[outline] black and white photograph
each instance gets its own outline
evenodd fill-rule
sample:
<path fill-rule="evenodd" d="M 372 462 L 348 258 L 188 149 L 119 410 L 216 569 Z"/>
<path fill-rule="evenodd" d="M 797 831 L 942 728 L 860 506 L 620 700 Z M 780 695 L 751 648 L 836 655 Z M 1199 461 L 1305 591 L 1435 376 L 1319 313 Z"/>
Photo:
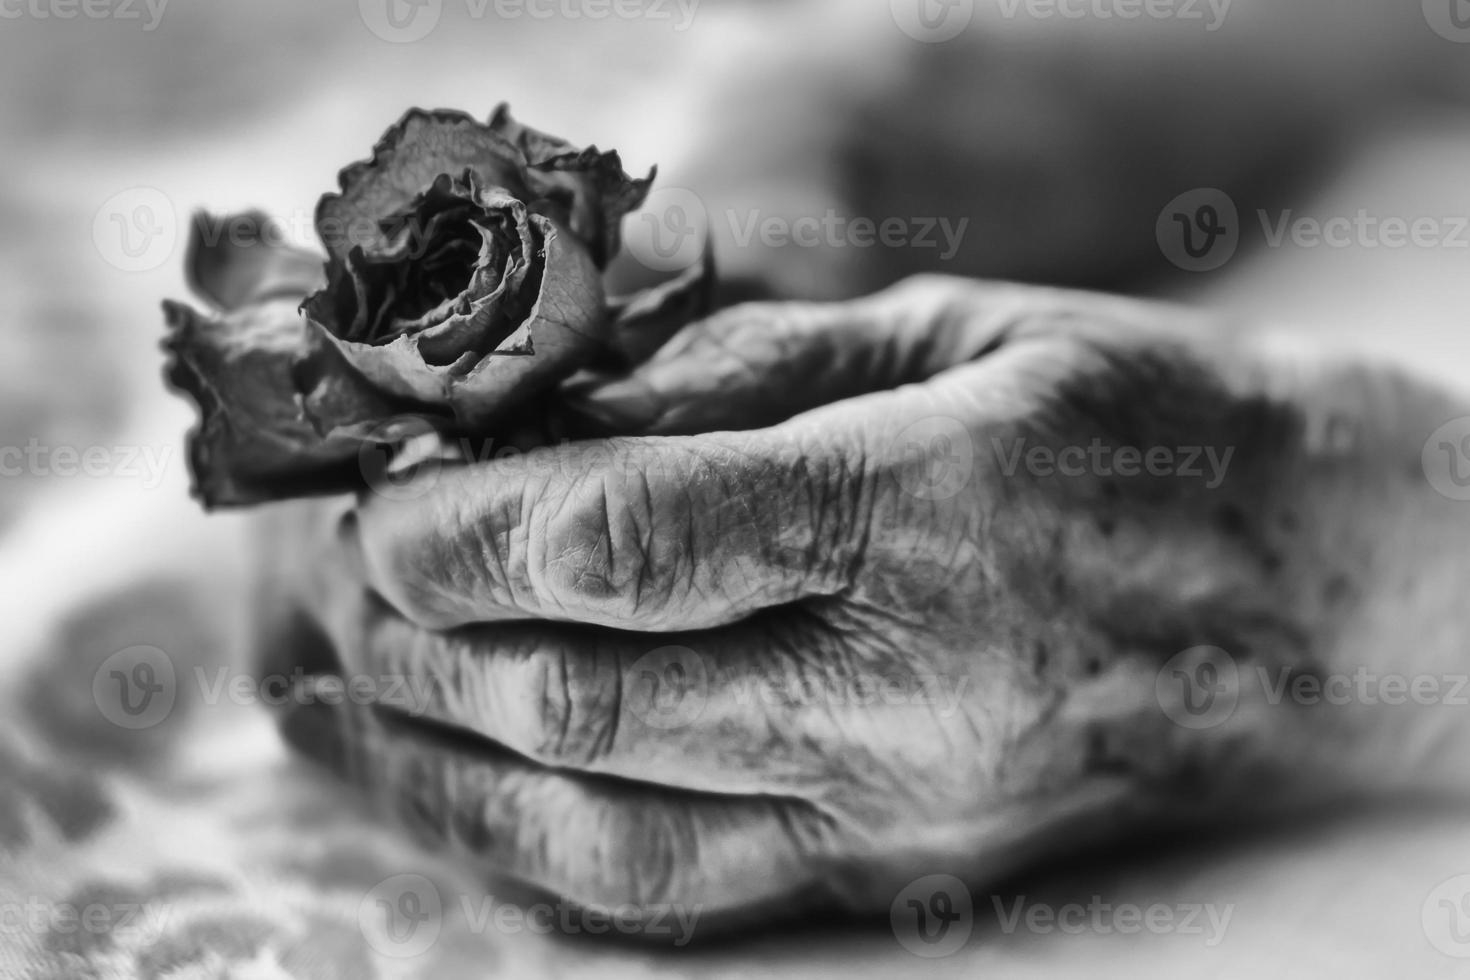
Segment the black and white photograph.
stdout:
<path fill-rule="evenodd" d="M 1470 978 L 1470 0 L 0 0 L 0 980 L 681 980 Z"/>

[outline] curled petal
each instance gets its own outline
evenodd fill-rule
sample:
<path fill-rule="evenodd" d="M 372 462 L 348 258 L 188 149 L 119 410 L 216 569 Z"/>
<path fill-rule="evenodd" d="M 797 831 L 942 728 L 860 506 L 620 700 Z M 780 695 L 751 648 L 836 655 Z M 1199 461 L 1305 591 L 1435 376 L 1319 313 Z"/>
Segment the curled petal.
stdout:
<path fill-rule="evenodd" d="M 339 192 L 322 197 L 316 213 L 317 231 L 333 261 L 344 263 L 354 246 L 373 252 L 388 245 L 388 235 L 379 224 L 384 217 L 400 211 L 440 176 L 472 171 L 484 186 L 502 188 L 509 195 L 557 220 L 583 241 L 600 269 L 613 259 L 619 248 L 619 224 L 623 216 L 640 207 L 654 178 L 634 179 L 624 172 L 618 153 L 584 149 L 515 122 L 502 104 L 487 125 L 459 111 L 411 109 L 376 144 L 371 158 L 347 167 L 339 173 Z"/>
<path fill-rule="evenodd" d="M 322 323 L 315 324 L 324 341 L 334 346 L 372 385 L 395 398 L 451 414 L 460 430 L 484 435 L 493 423 L 501 422 L 525 399 L 549 388 L 584 364 L 601 345 L 607 326 L 600 276 L 585 251 L 544 216 L 532 215 L 527 219 L 542 244 L 535 268 L 527 271 L 525 282 L 531 301 L 525 313 L 491 351 L 482 353 L 472 347 L 447 364 L 435 349 L 429 357 L 420 346 L 436 343 L 428 333 L 402 335 L 385 345 L 364 344 L 334 336 Z M 484 297 L 486 311 L 496 297 Z"/>
<path fill-rule="evenodd" d="M 192 291 L 219 310 L 231 311 L 251 303 L 280 298 L 300 299 L 321 287 L 324 278 L 320 255 L 285 244 L 282 229 L 264 214 L 256 211 L 217 217 L 201 211 L 193 216 L 185 261 L 185 275 Z"/>
<path fill-rule="evenodd" d="M 599 268 L 604 268 L 619 252 L 621 219 L 643 205 L 657 172 L 654 167 L 644 179 L 632 179 L 624 170 L 617 151 L 601 152 L 595 147 L 583 149 L 522 124 L 512 118 L 507 104 L 500 104 L 492 115 L 489 128 L 513 142 L 522 152 L 529 168 L 526 178 L 533 192 L 555 206 L 547 211 L 586 244 Z"/>
<path fill-rule="evenodd" d="M 338 417 L 383 418 L 394 413 L 394 405 L 362 381 L 329 345 L 320 344 L 304 324 L 294 299 L 279 299 L 245 307 L 219 316 L 205 316 L 183 304 L 164 302 L 168 333 L 163 344 L 169 357 L 165 376 L 171 385 L 189 395 L 199 408 L 200 420 L 187 439 L 193 493 L 210 509 L 342 491 L 362 484 L 357 462 L 362 441 L 323 433 L 306 412 L 308 404 L 328 407 Z"/>

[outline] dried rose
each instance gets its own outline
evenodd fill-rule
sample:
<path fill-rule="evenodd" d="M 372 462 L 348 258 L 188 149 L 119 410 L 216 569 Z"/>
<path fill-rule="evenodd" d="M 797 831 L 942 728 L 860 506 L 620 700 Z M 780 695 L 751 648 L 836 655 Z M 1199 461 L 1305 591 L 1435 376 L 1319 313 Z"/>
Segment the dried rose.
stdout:
<path fill-rule="evenodd" d="M 642 203 L 653 178 L 629 178 L 615 153 L 583 150 L 514 122 L 502 105 L 485 125 L 460 112 L 411 110 L 378 143 L 371 159 L 341 171 L 339 192 L 321 198 L 315 228 L 328 254 L 323 277 L 317 257 L 282 244 L 276 227 L 259 214 L 196 220 L 187 264 L 192 288 L 220 311 L 208 318 L 181 304 L 167 303 L 169 380 L 196 400 L 203 416 L 189 443 L 196 493 L 209 508 L 351 489 L 363 483 L 357 462 L 364 448 L 391 437 L 391 420 L 413 414 L 444 432 L 490 438 L 520 408 L 582 367 L 622 368 L 650 353 L 675 328 L 708 310 L 713 272 L 709 262 L 651 294 L 611 301 L 603 294 L 602 271 L 618 252 L 620 220 Z"/>

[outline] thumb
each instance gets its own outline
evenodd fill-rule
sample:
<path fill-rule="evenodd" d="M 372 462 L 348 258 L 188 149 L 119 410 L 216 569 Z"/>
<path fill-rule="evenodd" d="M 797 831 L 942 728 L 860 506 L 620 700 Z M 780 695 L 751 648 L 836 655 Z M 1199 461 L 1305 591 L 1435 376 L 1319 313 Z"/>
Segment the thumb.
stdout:
<path fill-rule="evenodd" d="M 566 388 L 563 409 L 569 416 L 568 429 L 583 438 L 616 434 L 683 435 L 767 427 L 824 404 L 926 380 L 947 369 L 979 357 L 1002 341 L 1008 329 L 1032 313 L 1057 312 L 1076 294 L 1008 284 L 983 284 L 935 276 L 912 279 L 866 298 L 842 303 L 757 303 L 731 308 L 682 330 L 648 361 L 617 378 L 591 377 Z"/>

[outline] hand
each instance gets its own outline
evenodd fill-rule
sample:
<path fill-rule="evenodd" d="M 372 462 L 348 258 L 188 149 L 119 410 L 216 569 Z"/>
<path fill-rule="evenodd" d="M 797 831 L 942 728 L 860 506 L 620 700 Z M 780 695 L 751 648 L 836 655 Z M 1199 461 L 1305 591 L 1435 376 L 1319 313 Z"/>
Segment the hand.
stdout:
<path fill-rule="evenodd" d="M 402 677 L 416 696 L 368 709 L 300 708 L 284 721 L 291 740 L 362 786 L 375 805 L 480 864 L 585 903 L 686 906 L 736 916 L 813 903 L 882 911 L 907 880 L 938 871 L 981 882 L 1049 850 L 1115 834 L 1145 818 L 1217 815 L 1310 796 L 1376 778 L 1356 762 L 1396 737 L 1377 714 L 1270 702 L 1270 679 L 1368 667 L 1402 669 L 1405 648 L 1427 663 L 1446 651 L 1425 638 L 1464 635 L 1462 603 L 1438 582 L 1464 583 L 1460 511 L 1425 480 L 1419 454 L 1430 431 L 1465 408 L 1388 372 L 1335 364 L 1264 339 L 1229 335 L 1176 308 L 1078 293 L 924 279 L 849 305 L 746 305 L 690 328 L 631 377 L 579 392 L 577 415 L 645 435 L 580 442 L 426 474 L 314 520 L 293 545 L 305 559 L 281 584 L 311 616 L 289 618 L 268 648 L 277 659 L 376 683 Z"/>

